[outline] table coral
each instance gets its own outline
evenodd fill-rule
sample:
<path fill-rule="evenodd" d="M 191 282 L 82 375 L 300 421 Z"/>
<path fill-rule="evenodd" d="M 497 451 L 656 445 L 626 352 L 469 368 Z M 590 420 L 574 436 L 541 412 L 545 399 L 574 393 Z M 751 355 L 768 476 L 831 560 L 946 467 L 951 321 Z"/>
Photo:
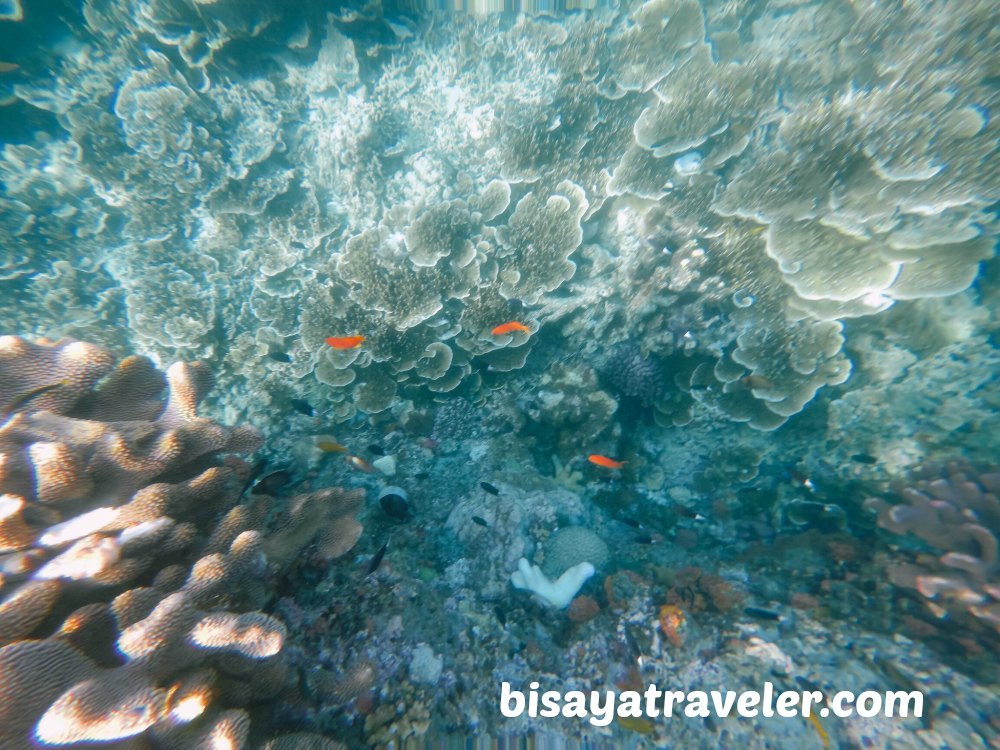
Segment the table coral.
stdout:
<path fill-rule="evenodd" d="M 482 393 L 484 370 L 515 381 L 552 325 L 568 349 L 590 355 L 630 340 L 658 359 L 679 354 L 707 367 L 670 384 L 657 412 L 665 425 L 726 418 L 770 431 L 807 407 L 826 386 L 848 385 L 843 322 L 967 289 L 995 248 L 996 122 L 988 44 L 996 35 L 991 3 L 974 0 L 941 11 L 936 4 L 762 4 L 652 0 L 587 14 L 425 25 L 420 34 L 355 35 L 353 14 L 220 2 L 209 19 L 184 3 L 92 4 L 83 9 L 78 38 L 86 53 L 27 51 L 18 75 L 0 81 L 10 102 L 48 117 L 49 130 L 30 143 L 6 142 L 0 155 L 0 273 L 18 292 L 0 299 L 0 312 L 24 331 L 52 331 L 121 344 L 164 362 L 183 356 L 215 356 L 218 376 L 244 412 L 277 434 L 284 416 L 273 405 L 294 397 L 324 405 L 335 421 L 384 410 L 403 398 Z M 321 343 L 342 328 L 365 333 L 369 347 L 349 361 L 333 357 Z M 483 332 L 522 315 L 532 327 L 526 340 L 497 341 Z M 768 389 L 735 386 L 731 365 L 740 363 L 772 383 Z M 284 365 L 266 357 L 277 337 L 294 350 Z M 259 65 L 248 65 L 239 49 L 259 44 Z"/>

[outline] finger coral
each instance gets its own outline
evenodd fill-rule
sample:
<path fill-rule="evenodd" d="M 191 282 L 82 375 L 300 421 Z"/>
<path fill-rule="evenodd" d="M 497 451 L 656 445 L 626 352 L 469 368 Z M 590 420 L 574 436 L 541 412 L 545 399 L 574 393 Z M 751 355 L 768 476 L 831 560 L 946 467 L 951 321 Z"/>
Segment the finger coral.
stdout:
<path fill-rule="evenodd" d="M 282 657 L 285 629 L 279 620 L 251 609 L 261 603 L 256 587 L 268 550 L 291 556 L 320 531 L 322 554 L 338 556 L 352 547 L 362 529 L 353 516 L 360 504 L 359 492 L 320 491 L 295 504 L 301 510 L 292 521 L 313 523 L 300 539 L 278 534 L 267 548 L 261 534 L 265 513 L 263 498 L 239 505 L 249 468 L 236 454 L 253 452 L 261 445 L 260 433 L 249 427 L 228 427 L 198 415 L 198 406 L 213 382 L 203 364 L 174 364 L 163 377 L 148 360 L 132 357 L 119 361 L 103 347 L 65 340 L 30 342 L 10 335 L 0 338 L 0 399 L 7 412 L 0 429 L 0 615 L 0 748 L 116 741 L 140 735 L 155 736 L 157 747 L 245 747 L 250 718 L 240 705 L 276 694 L 286 678 Z M 301 508 L 321 510 L 304 517 Z"/>
<path fill-rule="evenodd" d="M 942 465 L 927 464 L 918 468 L 908 483 L 898 489 L 898 503 L 876 498 L 867 501 L 867 507 L 878 514 L 879 526 L 898 535 L 912 535 L 933 549 L 935 554 L 916 554 L 911 561 L 901 560 L 893 564 L 888 571 L 890 578 L 897 586 L 914 590 L 922 597 L 931 613 L 938 618 L 950 616 L 971 626 L 978 625 L 1000 634 L 1000 474 L 995 467 L 974 466 L 962 461 L 955 461 Z"/>

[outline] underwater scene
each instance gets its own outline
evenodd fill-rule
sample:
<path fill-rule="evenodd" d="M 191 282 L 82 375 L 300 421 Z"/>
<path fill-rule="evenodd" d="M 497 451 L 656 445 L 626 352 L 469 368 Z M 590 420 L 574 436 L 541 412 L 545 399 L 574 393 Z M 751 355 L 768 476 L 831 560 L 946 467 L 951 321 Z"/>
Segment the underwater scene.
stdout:
<path fill-rule="evenodd" d="M 372 750 L 406 748 L 1000 749 L 1000 7 L 995 0 L 468 0 L 0 0 L 0 750 Z"/>

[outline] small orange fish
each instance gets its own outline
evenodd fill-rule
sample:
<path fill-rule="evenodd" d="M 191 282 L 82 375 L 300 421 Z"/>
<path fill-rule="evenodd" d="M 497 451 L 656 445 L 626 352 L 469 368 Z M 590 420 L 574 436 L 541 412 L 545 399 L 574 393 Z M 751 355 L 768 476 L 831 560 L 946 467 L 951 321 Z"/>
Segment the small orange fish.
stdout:
<path fill-rule="evenodd" d="M 379 473 L 378 469 L 360 457 L 352 455 L 345 456 L 345 461 L 352 467 L 365 473 L 374 474 Z"/>
<path fill-rule="evenodd" d="M 365 340 L 364 335 L 354 335 L 356 336 L 333 337 L 328 337 L 325 342 L 330 346 L 336 349 L 350 349 L 359 347 Z"/>
<path fill-rule="evenodd" d="M 332 453 L 344 453 L 348 450 L 346 447 L 333 440 L 321 440 L 316 442 L 316 447 L 323 452 Z"/>
<path fill-rule="evenodd" d="M 622 469 L 626 462 L 617 460 L 598 454 L 593 454 L 588 457 L 588 461 L 594 464 L 605 468 L 614 469 Z"/>
<path fill-rule="evenodd" d="M 518 331 L 531 334 L 530 328 L 522 323 L 515 321 L 511 321 L 495 327 L 491 332 L 494 335 L 500 335 L 512 333 Z"/>

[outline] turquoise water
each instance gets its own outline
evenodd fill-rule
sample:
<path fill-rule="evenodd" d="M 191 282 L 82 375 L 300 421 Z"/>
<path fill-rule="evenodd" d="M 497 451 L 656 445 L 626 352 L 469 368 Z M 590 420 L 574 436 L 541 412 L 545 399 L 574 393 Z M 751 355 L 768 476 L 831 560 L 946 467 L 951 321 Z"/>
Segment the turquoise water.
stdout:
<path fill-rule="evenodd" d="M 0 2 L 0 335 L 0 376 L 0 679 L 19 697 L 0 710 L 0 748 L 129 741 L 139 746 L 325 747 L 316 735 L 356 748 L 465 741 L 636 747 L 993 747 L 999 740 L 1000 577 L 998 271 L 1000 13 L 993 2 L 850 2 L 846 0 L 666 0 L 575 8 L 433 10 L 408 4 L 153 1 Z M 732 690 L 819 691 L 903 691 L 923 694 L 924 716 L 620 716 L 603 727 L 580 716 L 504 716 L 503 682 L 516 691 Z"/>

